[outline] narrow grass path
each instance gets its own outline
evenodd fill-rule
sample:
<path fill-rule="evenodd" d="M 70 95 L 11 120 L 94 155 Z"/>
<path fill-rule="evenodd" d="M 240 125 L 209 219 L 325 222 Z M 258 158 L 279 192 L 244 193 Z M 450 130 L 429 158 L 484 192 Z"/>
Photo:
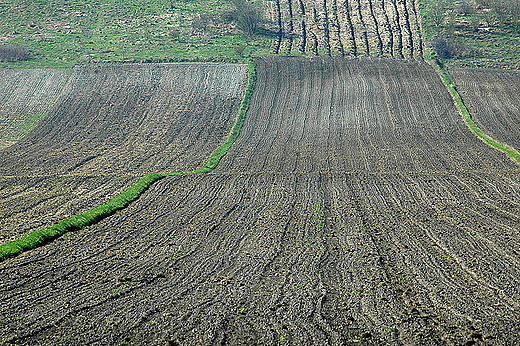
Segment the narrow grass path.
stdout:
<path fill-rule="evenodd" d="M 141 196 L 152 184 L 161 179 L 168 176 L 194 174 L 201 174 L 211 172 L 218 164 L 220 160 L 227 152 L 239 135 L 244 122 L 256 81 L 256 73 L 254 63 L 250 62 L 248 68 L 248 84 L 242 101 L 239 107 L 237 116 L 229 134 L 222 145 L 213 153 L 203 167 L 197 170 L 189 172 L 155 173 L 149 174 L 140 179 L 139 181 L 105 204 L 94 208 L 84 213 L 73 216 L 54 225 L 46 228 L 34 231 L 17 240 L 1 245 L 0 246 L 0 262 L 6 259 L 43 245 L 68 232 L 76 231 L 82 228 L 92 225 L 126 207 Z"/>
<path fill-rule="evenodd" d="M 455 83 L 448 70 L 435 59 L 429 58 L 429 61 L 439 75 L 453 99 L 454 103 L 457 107 L 462 116 L 463 119 L 466 124 L 475 135 L 487 144 L 496 149 L 506 154 L 514 161 L 520 164 L 520 153 L 514 148 L 506 144 L 497 141 L 482 131 L 473 120 L 459 93 L 458 92 Z"/>

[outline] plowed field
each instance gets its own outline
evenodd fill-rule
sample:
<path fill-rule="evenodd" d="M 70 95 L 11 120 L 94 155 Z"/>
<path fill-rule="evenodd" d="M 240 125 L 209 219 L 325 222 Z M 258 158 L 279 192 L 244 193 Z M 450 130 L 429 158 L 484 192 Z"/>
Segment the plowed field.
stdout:
<path fill-rule="evenodd" d="M 44 116 L 54 105 L 61 91 L 65 86 L 71 70 L 32 69 L 34 70 L 0 70 L 0 149 L 10 146 L 33 129 Z"/>
<path fill-rule="evenodd" d="M 465 126 L 438 76 L 424 64 L 381 60 L 289 59 L 272 58 L 259 61 L 257 86 L 242 133 L 216 173 L 165 178 L 153 185 L 140 199 L 121 212 L 96 225 L 0 263 L 0 339 L 23 345 L 133 344 L 138 345 L 346 345 L 357 343 L 376 345 L 513 345 L 520 334 L 520 167 L 473 136 Z"/>
<path fill-rule="evenodd" d="M 70 176 L 47 176 L 31 177 L 25 176 L 0 178 L 0 245 L 15 240 L 35 229 L 42 229 L 76 214 L 85 212 L 106 202 L 137 181 L 138 177 L 130 176 L 87 176 L 74 175 Z"/>
<path fill-rule="evenodd" d="M 1 152 L 0 159 L 0 175 L 71 174 L 103 174 L 122 173 L 143 174 L 155 172 L 190 171 L 202 165 L 211 153 L 223 141 L 235 116 L 245 83 L 246 65 L 214 64 L 147 64 L 145 65 L 86 66 L 76 68 L 69 86 L 54 109 L 40 126 L 22 141 Z"/>
<path fill-rule="evenodd" d="M 12 88 L 10 97 L 2 108 L 10 111 L 25 107 L 44 107 L 51 100 L 54 104 L 48 115 L 33 132 L 15 144 L 0 151 L 0 214 L 1 220 L 0 243 L 17 238 L 21 235 L 100 205 L 145 174 L 159 172 L 190 171 L 201 167 L 212 153 L 224 140 L 236 115 L 245 84 L 247 74 L 245 65 L 215 64 L 149 64 L 145 65 L 131 65 L 81 66 L 73 71 L 68 83 L 57 99 L 57 84 L 40 82 L 57 79 L 55 71 L 41 72 L 23 87 Z M 33 89 L 42 92 L 32 95 Z M 32 76 L 19 72 L 27 78 Z M 21 106 L 26 100 L 29 105 Z"/>
<path fill-rule="evenodd" d="M 435 172 L 469 170 L 493 171 L 519 168 L 504 155 L 498 154 L 473 135 L 462 121 L 440 79 L 430 66 L 423 62 L 373 59 L 315 58 L 266 58 L 258 61 L 258 82 L 249 111 L 250 115 L 242 130 L 241 135 L 217 168 L 220 172 L 355 172 Z"/>
<path fill-rule="evenodd" d="M 169 178 L 154 186 L 140 201 L 121 213 L 84 232 L 72 234 L 49 245 L 3 263 L 1 271 L 0 336 L 21 344 L 114 344 L 125 342 L 137 344 L 228 345 L 255 344 L 272 345 L 282 340 L 299 345 L 340 345 L 363 340 L 371 344 L 461 344 L 468 340 L 488 339 L 493 344 L 508 344 L 519 332 L 519 203 L 510 197 L 520 195 L 519 175 L 469 174 L 356 174 L 217 175 Z"/>
<path fill-rule="evenodd" d="M 497 140 L 501 142 L 512 146 L 518 150 L 520 147 L 520 71 L 510 70 L 484 69 L 450 69 L 450 72 L 454 78 L 458 89 L 465 103 L 473 117 L 473 120 L 478 123 L 480 128 Z"/>

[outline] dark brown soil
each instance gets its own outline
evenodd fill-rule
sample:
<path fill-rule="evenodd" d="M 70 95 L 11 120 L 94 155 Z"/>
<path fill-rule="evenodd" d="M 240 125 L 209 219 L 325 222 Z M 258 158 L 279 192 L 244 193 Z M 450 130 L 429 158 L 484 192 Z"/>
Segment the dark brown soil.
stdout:
<path fill-rule="evenodd" d="M 450 69 L 450 72 L 454 78 L 459 92 L 470 112 L 474 121 L 478 123 L 481 129 L 498 141 L 512 146 L 520 150 L 520 71 L 508 70 L 484 69 Z"/>
<path fill-rule="evenodd" d="M 89 210 L 107 202 L 139 179 L 135 176 L 74 176 L 4 177 L 0 179 L 0 245 L 18 239 L 31 231 L 51 226 L 58 221 Z"/>
<path fill-rule="evenodd" d="M 214 64 L 148 64 L 141 65 L 78 66 L 69 78 L 67 86 L 57 95 L 56 79 L 62 81 L 56 71 L 10 74 L 12 78 L 0 86 L 10 92 L 0 111 L 12 116 L 19 109 L 42 107 L 52 100 L 54 105 L 49 114 L 32 133 L 15 144 L 0 151 L 0 244 L 14 240 L 30 231 L 51 225 L 66 218 L 103 204 L 136 181 L 139 177 L 149 173 L 183 171 L 199 169 L 224 140 L 236 116 L 246 82 L 247 70 L 246 65 Z M 22 86 L 8 88 L 7 82 L 12 80 Z M 19 82 L 23 76 L 37 81 Z"/>
<path fill-rule="evenodd" d="M 0 150 L 13 144 L 29 132 L 31 128 L 37 124 L 33 117 L 39 117 L 38 115 L 48 111 L 53 107 L 61 92 L 65 87 L 71 71 L 65 69 L 61 70 L 45 69 L 5 69 L 0 71 Z"/>
<path fill-rule="evenodd" d="M 519 175 L 469 174 L 355 174 L 257 174 L 188 176 L 166 179 L 158 183 L 137 202 L 123 212 L 85 231 L 68 235 L 49 245 L 3 263 L 0 272 L 0 335 L 23 345 L 93 344 L 112 345 L 124 341 L 138 345 L 166 345 L 170 339 L 181 345 L 273 345 L 282 340 L 299 345 L 346 345 L 358 341 L 368 344 L 461 345 L 476 334 L 485 335 L 491 344 L 506 344 L 519 334 L 519 207 L 510 198 L 520 193 Z"/>
<path fill-rule="evenodd" d="M 518 170 L 518 166 L 482 142 L 467 129 L 439 77 L 429 65 L 423 62 L 360 58 L 355 59 L 335 58 L 275 58 L 258 59 L 258 82 L 246 122 L 239 138 L 217 168 L 219 172 L 437 172 L 476 170 L 492 171 L 503 170 Z"/>
<path fill-rule="evenodd" d="M 235 118 L 245 84 L 247 66 L 243 65 L 215 64 L 147 64 L 143 65 L 114 65 L 77 67 L 71 79 L 71 83 L 47 118 L 28 136 L 16 144 L 0 152 L 0 176 L 55 174 L 142 174 L 162 172 L 189 171 L 199 168 L 222 142 Z"/>
<path fill-rule="evenodd" d="M 520 167 L 473 136 L 463 123 L 441 81 L 426 64 L 377 60 L 291 59 L 270 58 L 258 62 L 258 83 L 241 136 L 215 173 L 163 178 L 126 209 L 96 225 L 0 263 L 0 340 L 19 345 L 118 345 L 349 345 L 355 343 L 370 345 L 512 345 L 520 334 Z"/>

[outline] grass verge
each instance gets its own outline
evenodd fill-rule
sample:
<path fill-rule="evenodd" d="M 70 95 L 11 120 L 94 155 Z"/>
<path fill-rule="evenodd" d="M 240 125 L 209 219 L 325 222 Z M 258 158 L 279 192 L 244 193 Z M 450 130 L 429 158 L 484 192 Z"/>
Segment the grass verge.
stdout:
<path fill-rule="evenodd" d="M 231 130 L 224 142 L 210 157 L 203 167 L 195 171 L 189 172 L 155 173 L 146 175 L 133 185 L 114 198 L 110 200 L 105 204 L 94 208 L 84 213 L 73 216 L 46 228 L 34 231 L 17 240 L 1 245 L 0 246 L 0 262 L 8 258 L 13 257 L 23 252 L 42 246 L 68 232 L 76 231 L 85 227 L 90 226 L 126 207 L 136 200 L 155 182 L 167 176 L 193 174 L 209 173 L 217 166 L 220 160 L 227 152 L 239 135 L 244 122 L 256 81 L 256 73 L 254 63 L 250 62 L 248 68 L 248 84 L 236 118 Z"/>
<path fill-rule="evenodd" d="M 447 69 L 437 60 L 429 58 L 429 62 L 431 63 L 443 82 L 449 92 L 463 119 L 466 124 L 475 135 L 487 144 L 496 149 L 508 155 L 511 159 L 520 164 L 520 153 L 512 147 L 497 141 L 482 131 L 473 120 L 459 93 L 453 80 Z"/>

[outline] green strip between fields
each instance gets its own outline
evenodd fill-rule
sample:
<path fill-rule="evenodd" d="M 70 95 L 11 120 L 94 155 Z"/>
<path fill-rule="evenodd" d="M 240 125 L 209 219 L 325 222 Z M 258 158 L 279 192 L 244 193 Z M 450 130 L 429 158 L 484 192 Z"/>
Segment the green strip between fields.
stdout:
<path fill-rule="evenodd" d="M 114 198 L 110 200 L 105 204 L 94 208 L 84 213 L 73 216 L 52 226 L 32 232 L 15 241 L 0 245 L 0 262 L 8 258 L 13 257 L 21 253 L 43 245 L 68 232 L 76 231 L 82 228 L 92 225 L 126 207 L 132 202 L 139 198 L 153 183 L 167 176 L 208 173 L 215 169 L 221 159 L 227 152 L 239 135 L 244 122 L 251 98 L 256 82 L 256 72 L 254 63 L 250 62 L 248 66 L 248 84 L 242 101 L 238 110 L 238 114 L 230 132 L 223 143 L 210 157 L 203 167 L 195 171 L 190 172 L 156 173 L 146 175 L 133 185 Z"/>
<path fill-rule="evenodd" d="M 465 123 L 476 136 L 492 147 L 508 155 L 513 160 L 518 163 L 520 163 L 520 153 L 515 148 L 499 142 L 495 140 L 481 130 L 473 120 L 458 91 L 452 77 L 449 73 L 449 71 L 436 60 L 431 57 L 429 60 L 440 77 L 452 97 L 455 104 L 459 110 Z"/>

